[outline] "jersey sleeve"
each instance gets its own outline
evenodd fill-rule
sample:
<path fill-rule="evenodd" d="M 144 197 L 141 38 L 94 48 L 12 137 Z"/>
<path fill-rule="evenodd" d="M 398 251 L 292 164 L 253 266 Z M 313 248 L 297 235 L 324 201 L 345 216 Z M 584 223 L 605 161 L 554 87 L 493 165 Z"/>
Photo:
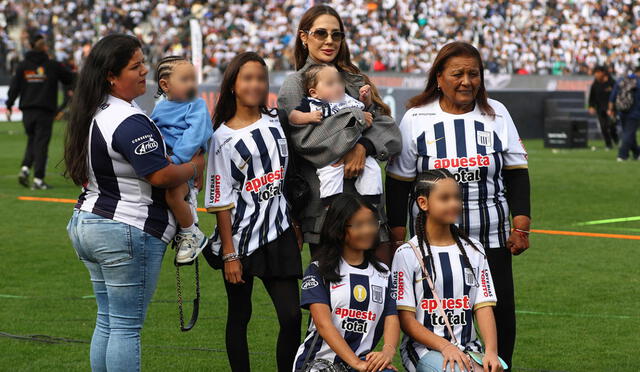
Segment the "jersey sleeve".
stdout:
<path fill-rule="evenodd" d="M 136 114 L 128 117 L 117 127 L 112 136 L 112 146 L 115 151 L 121 154 L 131 165 L 136 173 L 140 177 L 145 177 L 170 164 L 165 155 L 164 147 L 164 143 L 160 133 L 147 117 L 141 114 Z"/>
<path fill-rule="evenodd" d="M 479 286 L 476 290 L 476 295 L 474 301 L 474 311 L 485 306 L 496 306 L 497 298 L 490 270 L 486 256 L 484 256 L 478 269 L 478 276 Z"/>
<path fill-rule="evenodd" d="M 389 275 L 389 281 L 385 295 L 385 301 L 383 313 L 383 317 L 391 315 L 397 315 L 396 291 L 395 287 L 393 285 L 393 275 Z"/>
<path fill-rule="evenodd" d="M 295 109 L 295 110 L 306 113 L 310 112 L 311 108 L 310 109 L 310 104 L 309 100 L 305 97 L 303 97 L 300 102 L 298 106 Z"/>
<path fill-rule="evenodd" d="M 514 122 L 507 109 L 502 105 L 500 112 L 504 119 L 504 123 L 507 128 L 508 143 L 507 148 L 503 151 L 504 168 L 507 169 L 528 168 L 528 162 L 526 149 L 525 149 Z"/>
<path fill-rule="evenodd" d="M 405 310 L 415 312 L 416 310 L 416 303 L 413 282 L 414 270 L 410 260 L 407 257 L 408 253 L 414 254 L 408 247 L 401 247 L 397 250 L 392 263 L 392 271 L 395 293 L 397 310 Z"/>
<path fill-rule="evenodd" d="M 390 159 L 387 166 L 386 171 L 388 176 L 401 181 L 412 181 L 415 179 L 417 172 L 417 145 L 412 133 L 412 126 L 411 113 L 409 110 L 404 116 L 399 126 L 402 138 L 402 148 L 401 152 Z"/>
<path fill-rule="evenodd" d="M 235 167 L 230 156 L 231 147 L 226 137 L 220 136 L 217 131 L 213 136 L 208 154 L 207 171 L 207 175 L 205 189 L 205 199 L 204 201 L 207 212 L 213 213 L 224 210 L 233 208 L 235 206 L 234 189 L 234 180 L 231 167 Z"/>
<path fill-rule="evenodd" d="M 328 289 L 325 282 L 320 274 L 316 263 L 311 263 L 305 272 L 302 280 L 301 289 L 301 307 L 305 309 L 309 309 L 310 305 L 316 303 L 322 303 L 331 306 Z"/>

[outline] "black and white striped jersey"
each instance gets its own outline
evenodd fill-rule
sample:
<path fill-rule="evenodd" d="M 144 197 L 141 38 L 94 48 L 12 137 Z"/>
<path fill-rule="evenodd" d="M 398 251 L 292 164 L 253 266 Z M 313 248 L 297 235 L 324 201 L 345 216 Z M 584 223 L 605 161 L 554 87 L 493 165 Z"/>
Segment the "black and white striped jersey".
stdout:
<path fill-rule="evenodd" d="M 208 158 L 205 203 L 208 213 L 227 209 L 231 209 L 233 243 L 237 253 L 246 256 L 275 239 L 290 226 L 290 219 L 285 198 L 283 194 L 284 180 L 288 163 L 288 152 L 287 141 L 278 118 L 264 114 L 257 122 L 240 129 L 232 129 L 223 124 L 214 132 Z M 217 226 L 212 238 L 214 253 L 218 254 L 222 245 Z"/>
<path fill-rule="evenodd" d="M 175 220 L 165 201 L 165 190 L 153 186 L 144 178 L 152 173 L 169 165 L 164 142 L 158 129 L 153 122 L 139 107 L 134 101 L 130 103 L 109 95 L 107 101 L 99 107 L 92 120 L 89 131 L 88 165 L 89 175 L 77 202 L 76 208 L 136 227 L 168 243 L 175 236 L 176 227 Z"/>
<path fill-rule="evenodd" d="M 468 235 L 477 239 L 487 248 L 505 247 L 510 229 L 509 213 L 502 174 L 502 169 L 527 168 L 527 155 L 514 123 L 505 107 L 500 102 L 489 99 L 489 103 L 496 113 L 494 118 L 481 112 L 478 106 L 471 112 L 459 115 L 450 114 L 442 111 L 438 100 L 423 106 L 412 108 L 405 113 L 400 125 L 403 142 L 403 148 L 400 154 L 391 159 L 387 167 L 387 175 L 402 181 L 411 181 L 422 171 L 434 169 L 448 169 L 454 176 L 462 187 L 463 211 L 458 224 Z M 413 235 L 413 219 L 417 214 L 415 203 L 411 201 L 411 234 Z"/>
<path fill-rule="evenodd" d="M 497 300 L 489 267 L 481 244 L 477 240 L 472 239 L 478 251 L 464 241 L 462 243 L 472 267 L 467 265 L 457 245 L 445 246 L 431 246 L 435 269 L 435 273 L 425 259 L 425 265 L 434 281 L 434 287 L 441 302 L 436 301 L 424 276 L 414 251 L 408 243 L 398 248 L 394 256 L 392 266 L 393 281 L 396 293 L 397 309 L 414 312 L 417 320 L 429 330 L 439 336 L 454 342 L 437 307 L 443 309 L 450 323 L 460 348 L 475 351 L 482 350 L 474 328 L 473 311 L 485 306 L 495 306 Z M 401 354 L 404 366 L 409 371 L 414 371 L 419 360 L 430 350 L 404 334 L 401 346 Z M 418 247 L 418 239 L 414 236 L 410 241 Z M 429 254 L 425 247 L 425 254 Z"/>

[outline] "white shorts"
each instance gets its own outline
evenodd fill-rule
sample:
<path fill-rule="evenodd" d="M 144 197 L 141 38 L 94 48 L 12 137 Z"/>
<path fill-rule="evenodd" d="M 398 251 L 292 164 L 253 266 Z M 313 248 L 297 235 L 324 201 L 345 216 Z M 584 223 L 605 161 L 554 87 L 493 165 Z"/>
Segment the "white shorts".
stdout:
<path fill-rule="evenodd" d="M 377 161 L 373 157 L 369 156 L 365 160 L 365 166 L 363 171 L 357 178 L 355 182 L 356 189 L 360 195 L 381 195 L 383 190 L 381 173 L 381 169 Z M 339 166 L 328 165 L 315 171 L 320 181 L 320 198 L 325 198 L 343 192 L 344 174 L 344 164 Z"/>

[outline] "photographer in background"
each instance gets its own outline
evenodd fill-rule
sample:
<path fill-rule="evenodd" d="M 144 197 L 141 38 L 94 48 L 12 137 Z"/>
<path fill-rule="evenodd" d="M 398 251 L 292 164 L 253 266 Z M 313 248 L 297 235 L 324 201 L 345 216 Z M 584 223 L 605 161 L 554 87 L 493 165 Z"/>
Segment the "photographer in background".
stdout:
<path fill-rule="evenodd" d="M 40 34 L 33 34 L 29 39 L 31 50 L 26 53 L 24 61 L 20 62 L 11 81 L 6 102 L 7 110 L 7 120 L 11 122 L 11 109 L 16 99 L 20 97 L 19 107 L 23 115 L 23 123 L 28 140 L 18 180 L 21 185 L 29 187 L 30 168 L 34 166 L 34 177 L 31 189 L 38 190 L 51 188 L 44 181 L 49 144 L 51 137 L 54 118 L 58 109 L 58 82 L 69 86 L 73 81 L 73 75 L 71 71 L 65 68 L 58 62 L 49 58 L 47 45 L 44 36 Z"/>
<path fill-rule="evenodd" d="M 618 137 L 615 119 L 610 117 L 607 113 L 609 98 L 613 89 L 615 82 L 606 67 L 601 65 L 595 67 L 593 72 L 594 80 L 590 89 L 588 110 L 591 115 L 597 116 L 600 128 L 607 150 L 611 150 L 613 146 L 618 144 Z"/>

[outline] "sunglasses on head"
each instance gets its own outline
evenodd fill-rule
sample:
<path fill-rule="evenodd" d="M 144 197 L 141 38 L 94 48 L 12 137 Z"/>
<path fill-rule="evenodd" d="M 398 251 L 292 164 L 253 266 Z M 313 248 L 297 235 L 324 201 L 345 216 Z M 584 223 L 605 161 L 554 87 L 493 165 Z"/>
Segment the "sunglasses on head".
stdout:
<path fill-rule="evenodd" d="M 341 31 L 333 31 L 330 33 L 325 29 L 319 28 L 318 29 L 311 31 L 305 31 L 308 35 L 312 35 L 315 39 L 319 41 L 323 41 L 326 40 L 329 35 L 330 35 L 332 40 L 335 41 L 339 42 L 343 40 L 345 36 L 345 33 Z"/>

